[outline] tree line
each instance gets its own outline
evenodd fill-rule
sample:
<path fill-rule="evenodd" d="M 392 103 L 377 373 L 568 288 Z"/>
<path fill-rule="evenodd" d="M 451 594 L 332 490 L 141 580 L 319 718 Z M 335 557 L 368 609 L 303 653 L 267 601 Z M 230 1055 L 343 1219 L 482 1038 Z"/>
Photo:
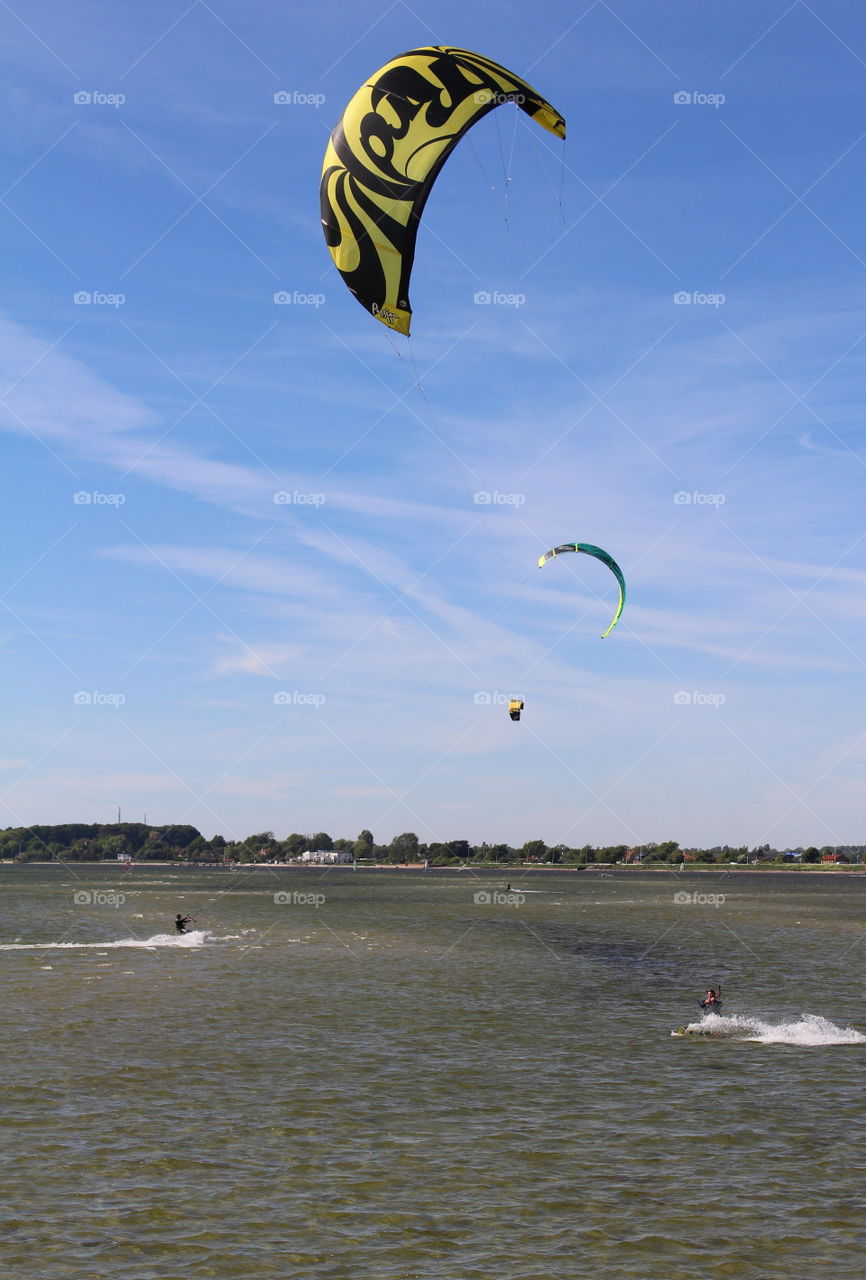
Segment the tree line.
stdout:
<path fill-rule="evenodd" d="M 626 845 L 573 847 L 562 844 L 548 845 L 540 838 L 517 846 L 485 842 L 474 845 L 464 839 L 425 843 L 413 832 L 403 832 L 384 844 L 377 843 L 369 830 L 362 830 L 355 839 L 333 838 L 326 832 L 307 834 L 293 833 L 280 840 L 270 831 L 255 833 L 237 842 L 217 835 L 207 840 L 194 826 L 183 824 L 152 826 L 144 823 L 122 822 L 110 824 L 77 823 L 10 828 L 0 831 L 0 858 L 22 861 L 96 861 L 130 857 L 135 861 L 178 861 L 194 863 L 255 862 L 289 862 L 309 853 L 337 851 L 359 862 L 400 864 L 426 862 L 432 865 L 487 864 L 555 864 L 573 867 L 595 863 L 670 864 L 819 862 L 832 855 L 843 861 L 858 862 L 866 860 L 866 845 L 810 847 L 778 851 L 765 844 L 756 848 L 717 846 L 707 849 L 683 848 L 675 841 L 652 842 L 632 848 Z"/>

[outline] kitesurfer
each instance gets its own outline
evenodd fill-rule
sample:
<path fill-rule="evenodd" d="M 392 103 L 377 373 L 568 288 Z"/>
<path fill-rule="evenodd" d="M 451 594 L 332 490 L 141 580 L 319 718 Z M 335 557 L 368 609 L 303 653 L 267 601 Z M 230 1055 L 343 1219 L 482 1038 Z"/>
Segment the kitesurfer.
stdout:
<path fill-rule="evenodd" d="M 712 1012 L 717 1012 L 717 1006 L 721 1006 L 721 987 L 719 987 L 718 995 L 713 988 L 707 990 L 705 998 L 699 1002 L 702 1009 Z"/>
<path fill-rule="evenodd" d="M 176 933 L 181 934 L 186 933 L 186 925 L 191 922 L 195 919 L 188 915 L 184 917 L 181 913 L 177 913 L 175 921 Z"/>

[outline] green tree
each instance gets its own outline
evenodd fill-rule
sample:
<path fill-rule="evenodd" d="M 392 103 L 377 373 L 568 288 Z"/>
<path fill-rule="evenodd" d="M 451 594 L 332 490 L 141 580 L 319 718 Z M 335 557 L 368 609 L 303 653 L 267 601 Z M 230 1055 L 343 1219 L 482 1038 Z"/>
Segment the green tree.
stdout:
<path fill-rule="evenodd" d="M 487 858 L 495 863 L 511 863 L 515 861 L 516 857 L 515 851 L 508 844 L 496 844 L 488 847 Z"/>
<path fill-rule="evenodd" d="M 418 836 L 412 832 L 406 832 L 394 837 L 389 846 L 389 861 L 397 863 L 417 861 L 419 848 Z"/>
<path fill-rule="evenodd" d="M 265 831 L 249 835 L 236 846 L 236 860 L 245 863 L 266 862 L 278 857 L 281 851 L 280 844 L 275 838 L 274 833 L 269 831 Z M 201 856 L 198 854 L 192 854 L 197 858 Z"/>
<path fill-rule="evenodd" d="M 199 835 L 187 846 L 186 851 L 188 859 L 195 861 L 209 861 L 213 860 L 213 855 L 206 841 L 203 836 Z"/>
<path fill-rule="evenodd" d="M 590 857 L 587 858 L 587 847 L 580 849 L 565 846 L 563 854 L 563 862 L 567 865 L 585 865 L 588 860 L 592 861 L 592 851 L 590 846 Z"/>
<path fill-rule="evenodd" d="M 127 851 L 127 842 L 123 836 L 115 835 L 103 835 L 91 845 L 92 857 L 108 860 L 113 860 Z"/>
<path fill-rule="evenodd" d="M 821 856 L 819 849 L 813 846 L 808 848 L 803 852 L 801 860 L 804 863 L 808 863 L 812 864 L 820 862 Z"/>
<path fill-rule="evenodd" d="M 356 859 L 365 859 L 373 856 L 374 846 L 373 834 L 368 830 L 364 828 L 359 834 L 354 843 L 354 855 Z"/>
<path fill-rule="evenodd" d="M 176 824 L 162 827 L 158 829 L 164 842 L 171 847 L 184 848 L 194 840 L 200 834 L 195 827 L 185 824 Z"/>
<path fill-rule="evenodd" d="M 429 845 L 429 860 L 435 865 L 447 865 L 452 863 L 456 860 L 450 848 L 447 844 L 440 842 L 435 842 Z"/>
<path fill-rule="evenodd" d="M 537 839 L 525 843 L 520 850 L 523 860 L 528 861 L 534 859 L 538 861 L 543 861 L 548 851 L 546 844 L 543 840 Z"/>
<path fill-rule="evenodd" d="M 263 832 L 250 834 L 241 842 L 252 847 L 273 843 L 275 839 L 274 831 L 261 831 Z"/>
<path fill-rule="evenodd" d="M 173 850 L 160 841 L 158 833 L 153 833 L 156 838 L 153 841 L 149 840 L 144 849 L 139 853 L 139 858 L 143 860 L 165 861 L 169 861 L 173 860 Z"/>

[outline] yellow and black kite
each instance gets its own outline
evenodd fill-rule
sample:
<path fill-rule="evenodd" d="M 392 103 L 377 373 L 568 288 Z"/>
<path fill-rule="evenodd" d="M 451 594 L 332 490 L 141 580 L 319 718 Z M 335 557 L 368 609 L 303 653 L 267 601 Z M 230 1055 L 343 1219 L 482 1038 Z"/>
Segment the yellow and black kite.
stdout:
<path fill-rule="evenodd" d="M 488 58 L 462 49 L 440 46 L 414 49 L 386 63 L 353 96 L 333 132 L 325 154 L 320 187 L 321 215 L 326 243 L 347 286 L 364 308 L 388 327 L 408 336 L 411 316 L 409 285 L 419 221 L 435 177 L 463 135 L 476 121 L 503 102 L 512 102 L 556 136 L 565 138 L 565 120 L 523 80 Z"/>

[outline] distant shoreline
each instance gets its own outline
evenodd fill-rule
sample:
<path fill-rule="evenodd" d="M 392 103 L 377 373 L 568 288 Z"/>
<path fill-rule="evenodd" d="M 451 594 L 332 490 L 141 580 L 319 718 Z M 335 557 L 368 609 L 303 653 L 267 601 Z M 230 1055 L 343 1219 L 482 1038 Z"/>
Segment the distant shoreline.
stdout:
<path fill-rule="evenodd" d="M 139 861 L 133 860 L 131 866 L 137 869 L 148 867 L 167 869 L 235 872 L 256 870 L 329 871 L 393 871 L 440 872 L 481 871 L 506 878 L 528 872 L 585 873 L 595 871 L 613 872 L 627 874 L 641 872 L 679 874 L 685 873 L 726 874 L 794 874 L 798 873 L 836 875 L 866 874 L 866 863 L 842 864 L 795 864 L 784 866 L 769 864 L 696 864 L 655 864 L 644 866 L 609 863 L 594 863 L 578 865 L 540 864 L 498 864 L 490 863 L 430 866 L 426 868 L 423 863 L 399 864 L 390 863 L 364 864 L 338 863 L 272 863 L 262 862 L 242 863 L 174 862 L 148 859 Z M 0 866 L 41 867 L 111 867 L 119 871 L 130 869 L 112 860 L 32 860 L 0 859 Z"/>

